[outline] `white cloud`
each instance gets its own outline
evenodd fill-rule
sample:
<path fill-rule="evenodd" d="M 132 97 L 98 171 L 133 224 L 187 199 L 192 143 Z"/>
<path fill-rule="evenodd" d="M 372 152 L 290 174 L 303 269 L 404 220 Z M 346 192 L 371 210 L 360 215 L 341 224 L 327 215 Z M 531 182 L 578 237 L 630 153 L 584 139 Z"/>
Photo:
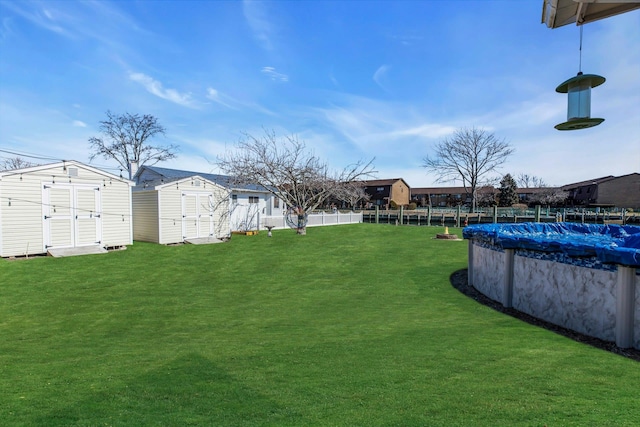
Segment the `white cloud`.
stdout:
<path fill-rule="evenodd" d="M 74 120 L 73 122 L 73 126 L 76 127 L 87 127 L 86 123 L 83 122 L 78 120 Z"/>
<path fill-rule="evenodd" d="M 38 4 L 31 4 L 19 2 L 4 2 L 3 6 L 8 8 L 13 12 L 21 16 L 29 21 L 33 24 L 44 29 L 66 36 L 71 36 L 71 34 L 60 25 L 56 16 L 48 10 L 44 8 L 40 8 Z"/>
<path fill-rule="evenodd" d="M 206 97 L 211 100 L 232 110 L 251 110 L 258 113 L 273 116 L 277 114 L 274 112 L 254 102 L 240 100 L 223 93 L 214 88 L 208 87 Z"/>
<path fill-rule="evenodd" d="M 335 87 L 340 87 L 340 85 L 334 74 L 333 69 L 332 69 L 329 74 L 329 79 Z"/>
<path fill-rule="evenodd" d="M 219 104 L 231 109 L 238 109 L 230 104 L 235 102 L 233 99 L 221 93 L 217 90 L 213 88 L 207 88 L 207 93 L 206 97 L 211 100 Z"/>
<path fill-rule="evenodd" d="M 268 76 L 271 80 L 276 81 L 287 82 L 289 79 L 288 75 L 277 72 L 276 71 L 274 67 L 263 67 L 261 71 L 264 74 Z"/>
<path fill-rule="evenodd" d="M 266 2 L 243 0 L 243 11 L 245 18 L 255 37 L 265 49 L 270 51 L 273 50 L 272 38 L 274 30 L 266 9 Z"/>
<path fill-rule="evenodd" d="M 0 28 L 0 40 L 4 40 L 14 35 L 14 32 L 12 26 L 13 24 L 12 19 L 7 17 L 2 19 L 2 24 Z"/>
<path fill-rule="evenodd" d="M 390 132 L 389 136 L 417 136 L 430 139 L 435 139 L 445 137 L 454 133 L 457 128 L 452 126 L 439 124 L 428 124 L 422 124 Z"/>
<path fill-rule="evenodd" d="M 372 77 L 372 78 L 377 85 L 385 91 L 388 92 L 390 91 L 387 88 L 383 83 L 386 78 L 386 76 L 391 66 L 387 65 L 381 65 L 375 72 Z"/>
<path fill-rule="evenodd" d="M 142 73 L 130 73 L 130 79 L 144 86 L 147 91 L 161 98 L 186 107 L 195 108 L 196 106 L 189 93 L 181 93 L 174 89 L 165 89 L 162 84 L 162 83 Z"/>

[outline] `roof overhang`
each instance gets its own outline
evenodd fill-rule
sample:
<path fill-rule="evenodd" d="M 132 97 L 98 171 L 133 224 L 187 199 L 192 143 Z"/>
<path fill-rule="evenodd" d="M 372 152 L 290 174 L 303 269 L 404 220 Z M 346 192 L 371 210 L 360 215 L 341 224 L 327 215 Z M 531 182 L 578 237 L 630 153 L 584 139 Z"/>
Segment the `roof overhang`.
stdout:
<path fill-rule="evenodd" d="M 636 0 L 543 0 L 542 21 L 547 27 L 552 29 L 574 23 L 580 25 L 634 10 L 640 8 L 640 1 Z"/>
<path fill-rule="evenodd" d="M 158 185 L 145 187 L 144 184 L 134 187 L 134 190 L 142 191 L 149 190 L 161 190 L 172 186 L 176 186 L 181 189 L 186 191 L 190 190 L 197 191 L 203 191 L 207 190 L 206 186 L 208 185 L 212 188 L 216 188 L 222 190 L 226 188 L 218 184 L 199 175 L 193 175 L 193 176 L 172 180 Z M 196 185 L 196 181 L 200 181 L 203 185 L 198 184 Z M 180 185 L 187 185 L 184 187 L 180 187 Z"/>
<path fill-rule="evenodd" d="M 59 162 L 33 166 L 25 168 L 15 169 L 4 171 L 0 171 L 0 181 L 4 175 L 5 176 L 24 174 L 60 167 L 64 168 L 71 167 L 76 167 L 84 169 L 113 180 L 121 181 L 127 183 L 131 188 L 136 184 L 132 181 L 127 179 L 110 173 L 78 161 L 70 160 L 64 160 Z"/>

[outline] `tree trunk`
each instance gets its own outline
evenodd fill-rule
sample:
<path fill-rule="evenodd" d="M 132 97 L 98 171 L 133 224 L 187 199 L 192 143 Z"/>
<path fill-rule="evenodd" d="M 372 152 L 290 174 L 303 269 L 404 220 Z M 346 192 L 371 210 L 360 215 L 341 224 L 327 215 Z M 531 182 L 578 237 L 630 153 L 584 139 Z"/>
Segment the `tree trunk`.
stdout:
<path fill-rule="evenodd" d="M 297 234 L 300 235 L 306 235 L 306 226 L 305 215 L 303 214 L 298 214 L 298 219 Z"/>

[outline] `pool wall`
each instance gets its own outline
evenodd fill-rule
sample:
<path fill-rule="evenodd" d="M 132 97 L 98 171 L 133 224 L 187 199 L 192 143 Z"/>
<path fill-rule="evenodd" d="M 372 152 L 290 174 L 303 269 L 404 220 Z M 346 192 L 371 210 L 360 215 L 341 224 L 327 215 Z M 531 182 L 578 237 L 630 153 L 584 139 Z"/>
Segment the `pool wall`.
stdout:
<path fill-rule="evenodd" d="M 469 284 L 493 300 L 532 316 L 586 335 L 617 343 L 619 347 L 640 349 L 640 276 L 636 267 L 601 262 L 597 256 L 570 256 L 561 251 L 542 251 L 523 248 L 503 248 L 499 238 L 488 239 L 483 235 L 464 233 L 469 240 L 469 263 L 468 276 Z"/>

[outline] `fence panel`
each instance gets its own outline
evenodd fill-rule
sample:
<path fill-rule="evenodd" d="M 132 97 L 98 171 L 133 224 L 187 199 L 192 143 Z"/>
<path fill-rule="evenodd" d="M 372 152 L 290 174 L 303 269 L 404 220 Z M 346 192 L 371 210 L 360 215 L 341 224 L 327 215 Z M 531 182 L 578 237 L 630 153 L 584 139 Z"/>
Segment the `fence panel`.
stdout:
<path fill-rule="evenodd" d="M 350 224 L 363 222 L 363 216 L 362 212 L 339 213 L 341 212 L 330 213 L 322 212 L 309 213 L 308 218 L 307 227 L 331 225 Z M 275 229 L 289 228 L 286 222 L 286 218 L 284 215 L 270 216 L 261 215 L 259 220 L 260 228 L 264 229 L 267 227 L 271 227 Z"/>

